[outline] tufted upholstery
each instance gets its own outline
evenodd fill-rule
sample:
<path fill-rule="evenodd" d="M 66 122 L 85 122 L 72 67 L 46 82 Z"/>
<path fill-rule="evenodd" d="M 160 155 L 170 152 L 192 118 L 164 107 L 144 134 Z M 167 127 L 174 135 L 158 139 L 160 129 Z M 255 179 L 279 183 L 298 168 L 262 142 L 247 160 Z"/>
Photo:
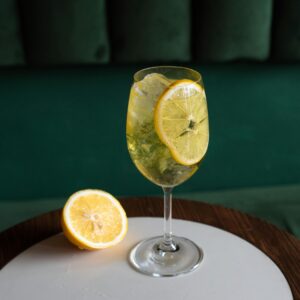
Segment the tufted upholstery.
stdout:
<path fill-rule="evenodd" d="M 300 58 L 300 8 L 298 0 L 195 0 L 130 0 L 124 1 L 108 0 L 3 0 L 0 3 L 0 65 L 14 65 L 24 63 L 34 65 L 122 62 L 165 62 L 208 61 L 217 62 L 245 59 L 264 61 L 269 59 L 286 60 L 295 60 Z"/>

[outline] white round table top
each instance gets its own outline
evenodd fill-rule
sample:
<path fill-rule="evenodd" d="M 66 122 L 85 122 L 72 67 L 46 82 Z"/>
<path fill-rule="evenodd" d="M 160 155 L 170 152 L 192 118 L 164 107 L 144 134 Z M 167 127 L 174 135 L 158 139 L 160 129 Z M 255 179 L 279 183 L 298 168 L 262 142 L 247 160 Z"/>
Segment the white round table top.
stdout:
<path fill-rule="evenodd" d="M 13 299 L 52 299 L 106 299 L 120 300 L 129 299 L 179 299 L 188 300 L 192 299 L 217 300 L 293 300 L 292 293 L 285 278 L 277 266 L 263 253 L 251 244 L 232 234 L 214 227 L 194 222 L 179 220 L 173 220 L 173 231 L 179 236 L 184 236 L 191 239 L 204 250 L 204 259 L 199 268 L 190 274 L 177 277 L 165 278 L 153 278 L 139 273 L 132 269 L 128 262 L 128 255 L 131 248 L 140 240 L 162 234 L 162 218 L 129 218 L 129 229 L 126 238 L 118 245 L 108 249 L 97 251 L 81 251 L 72 246 L 62 234 L 58 234 L 35 245 L 23 252 L 4 267 L 0 273 L 0 298 L 8 300 Z"/>

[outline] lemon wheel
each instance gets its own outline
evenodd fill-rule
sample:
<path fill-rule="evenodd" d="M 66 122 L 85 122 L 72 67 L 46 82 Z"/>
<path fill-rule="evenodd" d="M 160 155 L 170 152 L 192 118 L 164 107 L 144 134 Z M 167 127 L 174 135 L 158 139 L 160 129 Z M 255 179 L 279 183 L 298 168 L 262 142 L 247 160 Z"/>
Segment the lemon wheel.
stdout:
<path fill-rule="evenodd" d="M 201 86 L 193 81 L 184 79 L 176 81 L 165 90 L 157 101 L 154 112 L 154 123 L 156 132 L 161 140 L 169 149 L 174 159 L 180 164 L 188 166 L 198 163 L 204 156 L 207 150 L 209 138 L 208 119 L 208 115 L 205 92 Z"/>
<path fill-rule="evenodd" d="M 83 249 L 93 250 L 106 248 L 117 244 L 124 238 L 127 232 L 128 224 L 126 214 L 119 201 L 110 194 L 100 190 L 92 190 L 90 189 L 77 192 L 69 198 L 64 207 L 62 217 L 62 224 L 63 230 L 67 238 L 74 244 L 80 248 Z"/>

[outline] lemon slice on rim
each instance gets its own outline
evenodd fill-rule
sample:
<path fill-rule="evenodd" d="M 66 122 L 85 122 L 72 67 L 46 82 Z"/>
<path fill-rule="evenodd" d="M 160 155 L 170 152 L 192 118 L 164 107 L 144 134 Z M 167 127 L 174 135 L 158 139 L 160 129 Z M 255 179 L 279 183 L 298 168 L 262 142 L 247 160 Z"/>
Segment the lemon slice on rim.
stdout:
<path fill-rule="evenodd" d="M 80 248 L 83 249 L 93 250 L 106 248 L 117 244 L 124 238 L 127 232 L 128 224 L 126 214 L 120 203 L 110 194 L 100 190 L 95 190 L 90 189 L 77 192 L 70 196 L 63 209 L 62 220 L 62 225 L 65 236 L 74 244 Z"/>
<path fill-rule="evenodd" d="M 209 138 L 208 119 L 208 115 L 205 92 L 201 86 L 193 81 L 184 79 L 185 80 L 178 80 L 169 86 L 161 95 L 156 104 L 154 112 L 154 123 L 156 132 L 161 140 L 169 149 L 173 158 L 180 164 L 188 166 L 198 163 L 204 156 L 207 150 Z"/>

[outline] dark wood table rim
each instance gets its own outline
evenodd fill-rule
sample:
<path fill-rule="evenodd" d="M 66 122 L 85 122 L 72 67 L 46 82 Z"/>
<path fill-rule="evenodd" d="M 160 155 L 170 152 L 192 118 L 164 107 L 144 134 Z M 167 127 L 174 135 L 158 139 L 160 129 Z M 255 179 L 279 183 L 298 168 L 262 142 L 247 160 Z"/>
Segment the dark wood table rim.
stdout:
<path fill-rule="evenodd" d="M 288 281 L 292 291 L 295 300 L 300 300 L 300 241 L 290 234 L 277 228 L 273 225 L 259 219 L 237 211 L 216 205 L 212 205 L 200 202 L 177 199 L 173 201 L 173 217 L 175 218 L 199 222 L 214 226 L 223 229 L 236 235 L 246 240 L 254 245 L 262 251 L 274 261 L 284 274 Z M 42 240 L 60 232 L 61 230 L 60 220 L 61 210 L 57 210 L 42 215 L 26 221 L 6 230 L 0 234 L 0 269 L 12 259 L 26 249 Z M 149 216 L 155 217 L 162 216 L 163 208 L 163 202 L 161 198 L 151 197 L 122 197 L 120 201 L 127 213 L 128 217 Z"/>

